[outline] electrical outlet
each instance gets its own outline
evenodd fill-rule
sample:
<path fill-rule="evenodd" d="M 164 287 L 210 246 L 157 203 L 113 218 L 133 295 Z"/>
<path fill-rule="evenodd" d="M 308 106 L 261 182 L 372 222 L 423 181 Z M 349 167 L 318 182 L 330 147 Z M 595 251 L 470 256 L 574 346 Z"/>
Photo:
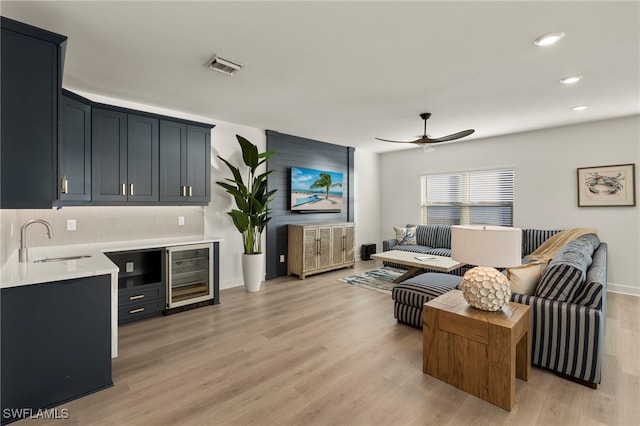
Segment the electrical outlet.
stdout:
<path fill-rule="evenodd" d="M 126 262 L 126 264 L 125 268 L 127 273 L 129 272 L 133 272 L 134 270 L 134 262 Z"/>
<path fill-rule="evenodd" d="M 280 255 L 280 263 L 284 263 L 285 261 L 285 255 Z"/>
<path fill-rule="evenodd" d="M 184 216 L 179 216 L 178 219 L 178 225 L 180 226 L 184 226 L 185 222 L 185 220 Z"/>
<path fill-rule="evenodd" d="M 76 220 L 74 219 L 68 219 L 67 222 L 67 231 L 75 231 L 76 229 Z"/>

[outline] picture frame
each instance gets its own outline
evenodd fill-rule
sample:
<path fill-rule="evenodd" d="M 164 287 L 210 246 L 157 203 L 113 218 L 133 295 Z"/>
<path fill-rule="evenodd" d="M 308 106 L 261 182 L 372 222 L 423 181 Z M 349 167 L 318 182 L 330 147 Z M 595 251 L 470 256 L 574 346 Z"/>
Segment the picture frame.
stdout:
<path fill-rule="evenodd" d="M 577 168 L 578 207 L 620 206 L 636 206 L 635 185 L 635 163 L 627 164 L 587 167 Z"/>

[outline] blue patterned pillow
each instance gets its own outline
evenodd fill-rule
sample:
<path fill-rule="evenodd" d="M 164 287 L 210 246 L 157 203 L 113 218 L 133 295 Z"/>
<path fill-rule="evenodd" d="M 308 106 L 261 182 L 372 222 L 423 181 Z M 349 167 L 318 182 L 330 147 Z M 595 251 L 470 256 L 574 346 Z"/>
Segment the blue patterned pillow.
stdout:
<path fill-rule="evenodd" d="M 416 236 L 416 227 L 412 227 L 402 228 L 394 226 L 394 230 L 396 235 L 396 240 L 399 245 L 417 245 Z"/>

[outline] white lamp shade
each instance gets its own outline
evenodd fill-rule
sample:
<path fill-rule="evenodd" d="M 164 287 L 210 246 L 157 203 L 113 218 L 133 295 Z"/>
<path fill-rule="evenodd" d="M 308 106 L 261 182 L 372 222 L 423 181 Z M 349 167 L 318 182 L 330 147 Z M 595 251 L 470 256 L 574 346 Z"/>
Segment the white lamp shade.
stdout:
<path fill-rule="evenodd" d="M 457 225 L 451 227 L 451 257 L 456 261 L 472 265 L 499 267 L 517 266 L 521 264 L 522 232 L 519 228 L 497 226 L 467 225 Z"/>

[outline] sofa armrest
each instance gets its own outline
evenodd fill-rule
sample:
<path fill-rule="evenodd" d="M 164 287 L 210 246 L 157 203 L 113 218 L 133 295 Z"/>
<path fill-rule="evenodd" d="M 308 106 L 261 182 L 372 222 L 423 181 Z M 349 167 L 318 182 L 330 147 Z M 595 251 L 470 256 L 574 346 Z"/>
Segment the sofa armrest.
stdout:
<path fill-rule="evenodd" d="M 532 364 L 568 375 L 593 384 L 600 384 L 604 351 L 604 312 L 590 307 L 531 296 L 513 293 L 511 301 L 529 305 L 532 311 Z"/>
<path fill-rule="evenodd" d="M 393 247 L 397 245 L 397 240 L 394 238 L 392 239 L 383 240 L 382 245 L 383 251 L 387 251 L 392 249 Z"/>

